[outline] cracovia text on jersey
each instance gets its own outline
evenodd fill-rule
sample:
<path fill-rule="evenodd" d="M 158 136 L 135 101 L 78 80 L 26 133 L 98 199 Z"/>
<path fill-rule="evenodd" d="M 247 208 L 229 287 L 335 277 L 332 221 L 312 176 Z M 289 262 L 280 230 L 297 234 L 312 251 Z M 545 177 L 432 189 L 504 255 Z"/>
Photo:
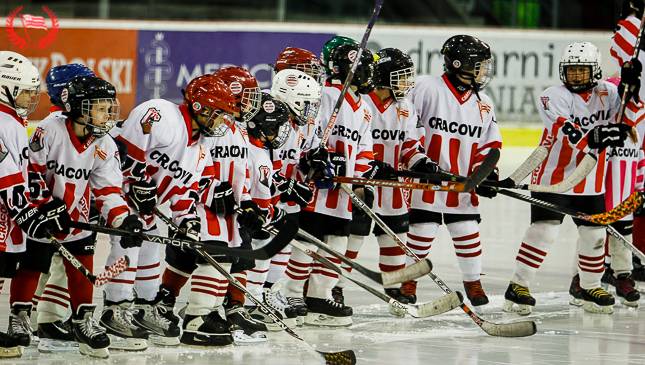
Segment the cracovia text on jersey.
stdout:
<path fill-rule="evenodd" d="M 337 135 L 351 140 L 360 143 L 361 137 L 358 131 L 346 127 L 338 124 L 333 127 L 332 135 Z"/>
<path fill-rule="evenodd" d="M 383 140 L 385 141 L 392 140 L 405 141 L 405 131 L 398 130 L 376 129 L 372 129 L 372 136 L 373 140 Z"/>
<path fill-rule="evenodd" d="M 176 179 L 180 179 L 183 180 L 183 183 L 186 184 L 193 178 L 193 174 L 185 170 L 180 166 L 178 161 L 169 159 L 169 156 L 164 153 L 160 152 L 154 149 L 150 154 L 150 158 L 155 161 L 158 162 L 161 167 L 175 174 L 172 176 Z"/>
<path fill-rule="evenodd" d="M 595 113 L 587 117 L 587 116 L 582 117 L 576 116 L 571 115 L 570 118 L 574 123 L 580 126 L 587 126 L 595 124 L 595 122 L 603 120 L 608 120 L 610 117 L 610 112 L 607 110 L 600 110 Z"/>
<path fill-rule="evenodd" d="M 447 121 L 438 117 L 430 117 L 428 123 L 431 128 L 437 129 L 442 131 L 460 135 L 465 136 L 480 138 L 482 131 L 482 126 L 477 126 Z"/>
<path fill-rule="evenodd" d="M 89 180 L 91 170 L 83 169 L 77 169 L 73 167 L 67 167 L 63 164 L 59 164 L 58 161 L 53 160 L 49 160 L 46 165 L 48 170 L 52 170 L 55 174 L 63 176 L 70 179 L 82 180 Z"/>
<path fill-rule="evenodd" d="M 246 158 L 248 153 L 247 147 L 233 146 L 215 146 L 210 152 L 213 158 L 227 158 L 231 157 L 238 158 Z"/>

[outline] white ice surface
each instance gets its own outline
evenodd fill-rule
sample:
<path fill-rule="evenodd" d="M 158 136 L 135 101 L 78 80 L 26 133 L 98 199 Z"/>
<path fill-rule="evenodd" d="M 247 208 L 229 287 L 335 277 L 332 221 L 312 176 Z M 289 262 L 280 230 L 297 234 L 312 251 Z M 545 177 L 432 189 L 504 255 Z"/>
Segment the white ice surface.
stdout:
<path fill-rule="evenodd" d="M 399 364 L 414 365 L 443 364 L 577 364 L 585 365 L 606 364 L 645 364 L 645 311 L 617 304 L 613 315 L 585 314 L 582 309 L 569 306 L 567 292 L 572 272 L 576 237 L 576 228 L 568 218 L 561 229 L 560 237 L 547 257 L 531 289 L 537 300 L 535 311 L 529 318 L 537 322 L 538 334 L 525 338 L 497 338 L 486 335 L 459 309 L 440 316 L 423 319 L 390 317 L 383 302 L 354 286 L 348 286 L 345 296 L 348 304 L 354 306 L 354 325 L 344 329 L 322 329 L 306 327 L 295 330 L 310 343 L 325 351 L 352 349 L 356 352 L 359 364 Z M 0 360 L 1 364 L 55 364 L 59 365 L 82 364 L 214 364 L 313 364 L 320 363 L 295 340 L 283 333 L 272 332 L 268 343 L 259 346 L 229 347 L 206 351 L 187 347 L 163 348 L 152 346 L 142 353 L 112 352 L 109 360 L 92 360 L 77 354 L 59 355 L 40 355 L 33 346 L 27 349 L 24 357 L 18 360 Z M 482 310 L 484 318 L 498 323 L 526 319 L 502 312 L 503 295 L 513 270 L 518 246 L 529 223 L 529 205 L 501 196 L 492 200 L 482 199 L 483 286 L 492 302 Z M 436 272 L 453 290 L 464 290 L 452 245 L 444 228 L 433 246 L 432 259 Z M 506 176 L 530 153 L 530 149 L 508 148 L 502 152 L 501 175 Z M 422 302 L 443 294 L 428 277 L 419 282 L 419 297 Z M 377 270 L 377 245 L 371 240 L 360 253 L 360 262 Z M 0 326 L 6 328 L 8 308 L 8 282 L 0 299 L 0 306 L 4 315 L 0 317 Z M 103 267 L 108 245 L 106 238 L 101 237 L 95 267 Z M 96 303 L 101 303 L 101 291 L 95 290 Z M 185 290 L 178 301 L 185 301 Z"/>

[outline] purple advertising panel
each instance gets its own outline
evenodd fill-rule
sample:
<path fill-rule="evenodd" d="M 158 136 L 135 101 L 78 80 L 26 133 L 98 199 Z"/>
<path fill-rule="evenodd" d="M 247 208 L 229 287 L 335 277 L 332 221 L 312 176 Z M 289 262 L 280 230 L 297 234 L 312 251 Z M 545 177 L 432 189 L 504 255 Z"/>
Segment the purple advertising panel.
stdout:
<path fill-rule="evenodd" d="M 138 39 L 137 90 L 137 103 L 154 98 L 161 98 L 177 102 L 182 99 L 181 90 L 192 78 L 207 73 L 211 73 L 223 66 L 238 65 L 245 67 L 257 78 L 261 88 L 269 88 L 272 75 L 272 64 L 280 51 L 288 46 L 305 48 L 319 55 L 322 45 L 334 34 L 328 33 L 245 32 L 153 31 L 139 31 Z"/>

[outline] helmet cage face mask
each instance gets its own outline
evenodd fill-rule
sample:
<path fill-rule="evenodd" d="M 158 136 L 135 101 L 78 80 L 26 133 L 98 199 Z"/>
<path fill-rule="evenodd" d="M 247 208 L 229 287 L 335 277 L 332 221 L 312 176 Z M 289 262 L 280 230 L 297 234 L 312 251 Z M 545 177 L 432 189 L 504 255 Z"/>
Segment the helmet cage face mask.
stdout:
<path fill-rule="evenodd" d="M 473 72 L 474 78 L 473 80 L 479 89 L 485 88 L 492 78 L 493 72 L 493 61 L 492 57 L 482 61 L 476 62 L 474 68 Z"/>
<path fill-rule="evenodd" d="M 241 117 L 243 122 L 247 122 L 251 119 L 257 114 L 260 109 L 261 105 L 261 91 L 259 87 L 252 88 L 244 88 L 242 95 L 240 106 L 241 108 Z"/>
<path fill-rule="evenodd" d="M 392 91 L 394 97 L 396 101 L 403 99 L 415 85 L 416 71 L 414 67 L 409 67 L 407 68 L 390 72 L 390 87 Z"/>
<path fill-rule="evenodd" d="M 559 69 L 560 67 L 560 76 L 561 80 L 566 87 L 570 90 L 576 92 L 584 91 L 590 89 L 596 85 L 596 81 L 594 77 L 594 70 L 600 66 L 595 62 L 560 62 Z M 569 81 L 567 74 L 569 67 L 581 66 L 586 67 L 587 71 L 582 71 L 588 74 L 588 79 L 584 82 L 573 84 Z"/>
<path fill-rule="evenodd" d="M 25 118 L 35 111 L 39 102 L 40 96 L 40 89 L 39 85 L 34 87 L 26 88 L 22 88 L 18 89 L 17 96 L 14 97 L 15 109 L 17 114 L 22 117 Z M 25 102 L 25 98 L 27 101 Z"/>
<path fill-rule="evenodd" d="M 289 108 L 296 118 L 295 119 L 297 125 L 302 126 L 306 125 L 309 121 L 315 119 L 318 113 L 320 106 L 320 100 L 313 101 L 307 100 L 295 100 L 295 101 L 288 103 Z"/>
<path fill-rule="evenodd" d="M 224 137 L 235 121 L 235 119 L 233 115 L 221 110 L 215 110 L 205 105 L 200 112 L 196 115 L 195 120 L 199 126 L 200 131 L 204 136 L 211 137 Z M 222 120 L 218 123 L 217 119 L 221 117 Z M 206 122 L 202 122 L 205 118 Z"/>
<path fill-rule="evenodd" d="M 100 138 L 106 135 L 115 125 L 120 115 L 120 104 L 118 99 L 110 98 L 95 98 L 93 99 L 83 99 L 81 102 L 81 116 L 87 120 L 86 122 L 82 122 L 77 119 L 76 122 L 85 126 L 88 131 L 96 138 Z M 104 106 L 106 104 L 110 105 L 104 113 L 106 121 L 102 125 L 94 124 L 96 118 L 92 115 L 92 111 Z"/>
<path fill-rule="evenodd" d="M 291 68 L 301 71 L 305 73 L 317 81 L 317 82 L 322 83 L 325 75 L 323 67 L 318 64 L 310 63 L 308 64 L 296 64 Z"/>
<path fill-rule="evenodd" d="M 289 123 L 284 123 L 280 125 L 276 134 L 270 141 L 267 138 L 267 142 L 270 144 L 271 148 L 275 149 L 279 148 L 283 146 L 287 140 L 290 132 L 292 128 L 290 127 Z"/>

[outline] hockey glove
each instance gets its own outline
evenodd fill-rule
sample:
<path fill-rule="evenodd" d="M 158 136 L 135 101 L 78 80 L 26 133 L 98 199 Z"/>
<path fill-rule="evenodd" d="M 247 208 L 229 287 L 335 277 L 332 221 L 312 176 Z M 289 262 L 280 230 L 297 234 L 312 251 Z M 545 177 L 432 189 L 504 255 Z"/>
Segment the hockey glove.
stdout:
<path fill-rule="evenodd" d="M 173 238 L 184 239 L 195 241 L 200 241 L 200 235 L 201 225 L 200 220 L 196 217 L 191 217 L 189 218 L 184 218 L 179 225 L 179 230 L 174 232 Z"/>
<path fill-rule="evenodd" d="M 22 210 L 14 219 L 15 222 L 30 238 L 41 239 L 49 238 L 52 231 L 52 222 L 47 220 L 47 217 L 38 209 L 34 207 L 29 207 Z"/>
<path fill-rule="evenodd" d="M 624 63 L 621 68 L 621 79 L 618 87 L 619 95 L 622 95 L 625 89 L 627 91 L 626 100 L 627 102 L 631 97 L 637 104 L 639 101 L 639 93 L 641 81 L 642 65 L 638 59 L 634 59 Z"/>
<path fill-rule="evenodd" d="M 233 214 L 235 209 L 236 203 L 232 187 L 229 182 L 223 180 L 220 185 L 214 188 L 211 202 L 209 208 L 214 214 L 221 215 L 228 215 Z"/>
<path fill-rule="evenodd" d="M 240 203 L 240 208 L 241 212 L 239 212 L 237 219 L 241 229 L 247 230 L 251 235 L 262 228 L 266 221 L 264 212 L 260 209 L 256 203 L 250 200 L 245 200 Z"/>
<path fill-rule="evenodd" d="M 120 240 L 120 244 L 123 249 L 126 249 L 136 247 L 141 247 L 143 240 L 142 236 L 140 235 L 143 229 L 143 223 L 139 220 L 137 215 L 131 214 L 126 217 L 119 226 L 115 227 L 121 229 L 129 231 L 133 233 L 133 235 L 126 236 L 122 236 Z"/>
<path fill-rule="evenodd" d="M 438 164 L 433 161 L 429 158 L 423 158 L 417 162 L 411 167 L 411 171 L 427 174 L 435 174 L 441 171 Z M 437 178 L 436 180 L 432 179 L 420 179 L 420 183 L 441 183 L 441 180 Z"/>
<path fill-rule="evenodd" d="M 323 178 L 328 167 L 329 163 L 329 153 L 325 148 L 319 147 L 313 149 L 309 151 L 300 159 L 299 166 L 300 170 L 307 176 L 307 180 L 317 180 Z"/>
<path fill-rule="evenodd" d="M 370 167 L 363 175 L 364 178 L 372 179 L 389 180 L 397 180 L 396 170 L 389 164 L 383 161 L 377 160 L 373 160 L 368 163 Z"/>
<path fill-rule="evenodd" d="M 138 212 L 143 215 L 150 215 L 154 213 L 154 210 L 157 204 L 157 188 L 154 182 L 150 181 L 148 182 L 142 181 L 131 182 L 128 194 L 129 200 Z"/>
<path fill-rule="evenodd" d="M 313 193 L 306 184 L 297 181 L 293 179 L 286 179 L 277 173 L 274 177 L 274 184 L 276 187 L 277 191 L 280 195 L 280 202 L 293 202 L 297 204 L 301 207 L 306 207 L 313 197 Z"/>
<path fill-rule="evenodd" d="M 495 188 L 480 185 L 475 188 L 475 191 L 477 195 L 488 198 L 494 198 L 497 194 L 497 189 Z M 498 183 L 499 179 L 499 174 L 497 169 L 494 169 L 489 175 L 486 180 L 490 182 Z"/>
<path fill-rule="evenodd" d="M 624 147 L 624 142 L 631 130 L 630 126 L 621 123 L 621 124 L 600 125 L 593 128 L 587 135 L 589 147 L 595 149 L 604 149 L 608 147 Z"/>
<path fill-rule="evenodd" d="M 39 210 L 45 215 L 47 220 L 49 221 L 51 233 L 59 233 L 70 234 L 71 218 L 68 213 L 65 203 L 60 198 L 53 198 L 49 202 L 39 207 Z"/>
<path fill-rule="evenodd" d="M 346 159 L 343 154 L 335 153 L 330 154 L 329 162 L 321 179 L 315 181 L 315 186 L 320 189 L 338 189 L 340 186 L 332 181 L 333 177 L 338 176 L 346 176 Z"/>

